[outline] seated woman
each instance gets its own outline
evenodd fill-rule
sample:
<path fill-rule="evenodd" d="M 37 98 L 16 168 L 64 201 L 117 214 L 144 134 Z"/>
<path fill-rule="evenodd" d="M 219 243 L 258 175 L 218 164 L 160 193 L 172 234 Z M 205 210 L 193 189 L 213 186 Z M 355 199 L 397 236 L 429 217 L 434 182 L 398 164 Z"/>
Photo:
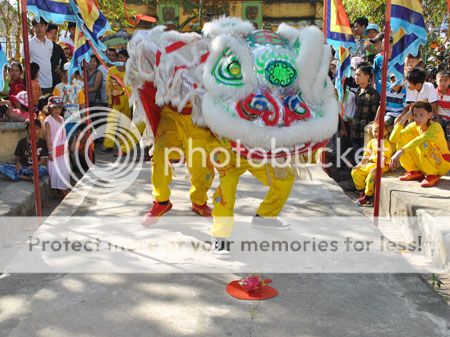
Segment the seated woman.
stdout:
<path fill-rule="evenodd" d="M 17 143 L 15 154 L 16 158 L 15 161 L 15 165 L 9 164 L 0 164 L 0 173 L 8 177 L 13 181 L 23 180 L 32 181 L 33 175 L 33 167 L 31 137 L 30 123 L 26 120 L 26 126 L 28 131 L 28 135 Z M 38 171 L 40 177 L 47 175 L 47 165 L 48 151 L 46 143 L 42 138 L 37 137 L 36 141 L 38 164 Z M 40 134 L 41 126 L 40 121 L 36 119 L 34 122 L 36 135 Z"/>
<path fill-rule="evenodd" d="M 431 187 L 436 185 L 439 181 L 441 176 L 445 175 L 450 169 L 450 155 L 442 126 L 437 122 L 432 122 L 433 114 L 433 109 L 431 103 L 424 101 L 419 101 L 414 103 L 410 112 L 402 114 L 399 118 L 397 123 L 394 127 L 389 140 L 397 145 L 398 150 L 391 159 L 390 166 L 391 169 L 396 169 L 400 164 L 407 172 L 399 178 L 403 181 L 422 180 L 421 187 Z M 414 121 L 404 128 L 406 121 L 411 118 L 411 114 Z"/>

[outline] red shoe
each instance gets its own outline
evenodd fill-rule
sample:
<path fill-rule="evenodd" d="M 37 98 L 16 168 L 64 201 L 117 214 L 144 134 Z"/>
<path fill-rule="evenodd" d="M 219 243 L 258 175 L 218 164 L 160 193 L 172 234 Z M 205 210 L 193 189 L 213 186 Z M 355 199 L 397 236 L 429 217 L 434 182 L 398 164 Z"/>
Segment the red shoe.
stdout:
<path fill-rule="evenodd" d="M 166 204 L 160 204 L 159 202 L 155 201 L 153 203 L 153 207 L 147 213 L 144 217 L 143 222 L 142 220 L 142 225 L 147 227 L 157 223 L 159 217 L 171 210 L 172 206 L 171 202 L 170 201 Z"/>
<path fill-rule="evenodd" d="M 424 175 L 419 171 L 409 171 L 411 172 L 407 172 L 403 175 L 398 178 L 402 181 L 409 181 L 420 180 L 424 178 Z"/>
<path fill-rule="evenodd" d="M 440 178 L 439 176 L 435 175 L 427 175 L 423 181 L 421 183 L 421 187 L 430 187 L 434 186 L 439 182 Z"/>
<path fill-rule="evenodd" d="M 201 216 L 210 217 L 212 216 L 212 211 L 210 207 L 206 203 L 202 205 L 199 205 L 192 203 L 192 211 L 197 214 Z"/>

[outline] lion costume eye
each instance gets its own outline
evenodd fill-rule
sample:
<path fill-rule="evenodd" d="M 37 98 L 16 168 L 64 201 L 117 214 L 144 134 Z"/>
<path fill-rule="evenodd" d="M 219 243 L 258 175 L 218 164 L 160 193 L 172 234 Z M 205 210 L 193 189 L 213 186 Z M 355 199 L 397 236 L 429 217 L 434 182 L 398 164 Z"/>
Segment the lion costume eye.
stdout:
<path fill-rule="evenodd" d="M 232 54 L 229 48 L 224 50 L 224 51 L 218 61 L 213 68 L 211 74 L 215 79 L 219 83 L 232 86 L 239 87 L 244 85 L 243 81 L 241 65 L 237 57 Z"/>

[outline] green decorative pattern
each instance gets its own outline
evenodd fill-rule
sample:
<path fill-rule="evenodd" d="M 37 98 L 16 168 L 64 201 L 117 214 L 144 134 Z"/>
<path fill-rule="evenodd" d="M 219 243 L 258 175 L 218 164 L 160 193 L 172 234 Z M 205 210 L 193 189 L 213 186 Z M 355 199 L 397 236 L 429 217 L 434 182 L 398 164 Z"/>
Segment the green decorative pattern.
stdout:
<path fill-rule="evenodd" d="M 291 64 L 295 64 L 295 60 L 286 54 L 276 53 L 272 51 L 273 52 L 270 52 L 264 53 L 257 57 L 255 61 L 256 65 L 256 70 L 258 74 L 264 75 L 266 70 L 266 66 L 269 60 L 279 60 L 277 61 L 283 60 Z"/>
<path fill-rule="evenodd" d="M 266 78 L 271 84 L 279 86 L 286 87 L 290 85 L 295 81 L 297 74 L 296 70 L 288 63 L 284 61 L 273 61 L 269 63 L 266 67 L 265 72 Z"/>
<path fill-rule="evenodd" d="M 267 31 L 257 31 L 256 33 L 250 34 L 245 38 L 247 42 L 251 48 L 255 47 L 257 44 L 262 45 L 278 45 L 286 47 L 289 46 L 289 41 L 281 36 L 275 33 Z"/>
<path fill-rule="evenodd" d="M 229 48 L 228 48 L 223 51 L 221 55 L 218 59 L 211 72 L 211 75 L 216 79 L 217 83 L 238 87 L 243 86 L 243 81 L 241 65 L 237 57 L 233 55 Z"/>

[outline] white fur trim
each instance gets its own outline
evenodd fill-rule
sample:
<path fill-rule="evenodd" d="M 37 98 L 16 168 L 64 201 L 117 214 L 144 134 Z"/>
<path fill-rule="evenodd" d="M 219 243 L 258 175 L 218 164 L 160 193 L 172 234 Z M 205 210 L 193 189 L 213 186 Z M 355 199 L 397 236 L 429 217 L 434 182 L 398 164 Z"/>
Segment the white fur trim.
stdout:
<path fill-rule="evenodd" d="M 320 92 L 315 91 L 312 84 L 316 82 L 318 73 L 323 59 L 322 56 L 324 41 L 323 33 L 316 27 L 308 27 L 300 30 L 300 50 L 299 55 L 296 61 L 296 66 L 298 70 L 299 82 L 300 88 L 303 94 L 303 97 L 317 101 L 317 96 Z"/>
<path fill-rule="evenodd" d="M 132 86 L 134 92 L 143 87 L 145 83 L 149 81 L 153 82 L 157 89 L 155 101 L 159 105 L 169 104 L 175 107 L 180 111 L 183 109 L 189 99 L 193 97 L 195 90 L 194 86 L 200 86 L 201 70 L 199 65 L 201 56 L 207 53 L 209 49 L 207 42 L 202 36 L 196 33 L 180 33 L 176 31 L 165 31 L 165 26 L 158 26 L 148 31 L 139 31 L 135 33 L 128 46 L 130 57 L 127 64 L 126 82 Z M 175 42 L 183 41 L 186 45 L 178 50 L 167 53 L 165 48 Z M 161 53 L 159 66 L 156 65 L 156 57 L 157 53 Z M 133 101 L 140 101 L 139 96 L 134 96 Z M 175 72 L 176 67 L 183 67 L 188 69 L 181 69 Z"/>
<path fill-rule="evenodd" d="M 300 30 L 293 27 L 287 24 L 283 23 L 281 23 L 278 28 L 277 30 L 277 34 L 278 34 L 289 40 L 291 44 L 292 44 L 296 43 L 294 42 L 300 39 Z"/>
<path fill-rule="evenodd" d="M 236 99 L 236 101 L 246 97 L 256 89 L 258 83 L 254 69 L 254 60 L 249 49 L 244 41 L 230 36 L 217 36 L 212 42 L 210 51 L 211 53 L 205 65 L 203 75 L 203 82 L 205 90 L 224 97 L 228 97 Z M 215 65 L 222 53 L 228 47 L 240 61 L 244 86 L 238 87 L 233 87 L 229 85 L 225 85 L 217 82 L 215 78 L 211 73 Z"/>
<path fill-rule="evenodd" d="M 229 35 L 233 34 L 242 35 L 246 35 L 255 29 L 252 24 L 237 17 L 227 17 L 223 16 L 222 18 L 209 22 L 205 24 L 202 30 L 204 36 L 206 37 L 213 38 L 220 35 Z"/>
<path fill-rule="evenodd" d="M 329 95 L 334 95 L 334 87 L 330 80 L 328 76 L 331 53 L 331 49 L 329 45 L 324 44 L 322 47 L 322 55 L 320 55 L 321 62 L 320 66 L 317 70 L 316 79 L 311 87 L 313 95 L 309 98 L 315 102 L 319 102 L 323 97 L 327 97 Z M 324 88 L 324 82 L 328 82 L 326 88 Z"/>
<path fill-rule="evenodd" d="M 230 116 L 228 112 L 218 110 L 217 106 L 214 101 L 214 97 L 209 94 L 205 94 L 203 98 L 203 113 L 206 123 L 213 132 L 221 136 L 235 141 L 239 139 L 244 146 L 251 147 L 260 147 L 267 149 L 271 149 L 271 139 L 275 138 L 277 147 L 290 147 L 303 144 L 310 142 L 320 142 L 330 138 L 334 135 L 337 130 L 338 118 L 338 103 L 334 96 L 328 96 L 328 99 L 324 100 L 322 108 L 323 116 L 305 121 L 300 121 L 289 127 L 282 128 L 264 127 L 255 126 L 252 122 L 243 120 L 237 117 Z"/>

